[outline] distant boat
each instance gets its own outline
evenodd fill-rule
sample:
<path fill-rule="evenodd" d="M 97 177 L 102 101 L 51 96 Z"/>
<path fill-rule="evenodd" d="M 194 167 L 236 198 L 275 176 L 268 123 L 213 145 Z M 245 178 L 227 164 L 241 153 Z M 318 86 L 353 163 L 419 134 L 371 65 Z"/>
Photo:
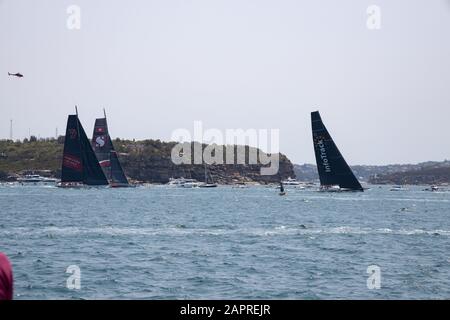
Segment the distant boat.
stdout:
<path fill-rule="evenodd" d="M 39 175 L 35 175 L 31 174 L 32 175 L 26 175 L 17 179 L 18 182 L 23 183 L 37 183 L 42 182 L 44 178 Z"/>
<path fill-rule="evenodd" d="M 27 175 L 26 175 L 17 179 L 18 182 L 23 183 L 54 183 L 58 180 L 51 178 L 43 177 L 39 175 L 35 174 L 29 174 Z"/>
<path fill-rule="evenodd" d="M 394 186 L 389 190 L 392 191 L 407 191 L 408 189 L 402 186 L 398 185 L 399 186 Z"/>
<path fill-rule="evenodd" d="M 185 183 L 185 179 L 182 177 L 180 178 L 169 178 L 169 183 L 168 181 L 167 185 L 172 186 L 181 187 L 181 185 Z"/>
<path fill-rule="evenodd" d="M 194 179 L 189 179 L 182 177 L 180 178 L 170 178 L 168 183 L 166 184 L 173 187 L 192 188 L 198 187 L 202 184 L 201 183 Z"/>
<path fill-rule="evenodd" d="M 205 179 L 204 183 L 199 186 L 199 187 L 204 188 L 208 188 L 217 187 L 217 184 L 215 184 L 213 179 L 212 176 L 207 168 L 206 163 L 204 165 L 204 169 Z"/>
<path fill-rule="evenodd" d="M 432 185 L 428 188 L 423 189 L 423 191 L 429 191 L 433 192 L 442 191 L 441 188 L 435 185 Z"/>
<path fill-rule="evenodd" d="M 104 111 L 104 118 L 98 118 L 95 122 L 92 142 L 92 147 L 94 150 L 100 165 L 105 175 L 109 182 L 111 187 L 131 187 L 119 161 L 117 153 L 114 148 L 109 132 L 105 110 Z"/>
<path fill-rule="evenodd" d="M 312 129 L 313 141 L 317 166 L 321 185 L 320 191 L 365 191 L 355 176 L 338 149 L 325 126 L 318 111 L 311 113 Z"/>
<path fill-rule="evenodd" d="M 235 183 L 232 187 L 233 188 L 248 188 L 249 186 L 244 182 L 239 182 Z"/>
<path fill-rule="evenodd" d="M 302 184 L 301 182 L 297 180 L 290 177 L 286 178 L 288 179 L 282 181 L 283 184 L 285 185 L 289 185 L 298 186 Z"/>
<path fill-rule="evenodd" d="M 185 179 L 184 183 L 180 186 L 184 188 L 195 188 L 199 187 L 203 185 L 202 183 L 194 179 Z"/>
<path fill-rule="evenodd" d="M 108 185 L 108 181 L 100 166 L 95 154 L 83 128 L 79 120 L 78 112 L 74 115 L 69 115 L 67 123 L 63 155 L 61 181 L 58 185 L 60 187 L 78 187 L 86 185 L 91 186 L 99 186 Z"/>

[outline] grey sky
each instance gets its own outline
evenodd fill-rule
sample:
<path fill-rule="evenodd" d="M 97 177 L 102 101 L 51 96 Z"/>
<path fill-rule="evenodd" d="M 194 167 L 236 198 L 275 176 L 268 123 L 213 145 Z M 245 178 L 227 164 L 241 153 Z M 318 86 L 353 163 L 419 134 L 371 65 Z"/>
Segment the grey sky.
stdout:
<path fill-rule="evenodd" d="M 81 119 L 88 135 L 92 134 L 94 119 L 102 115 L 102 108 L 106 106 L 112 135 L 125 138 L 158 138 L 168 141 L 175 128 L 193 129 L 193 120 L 202 120 L 205 128 L 280 129 L 281 151 L 297 163 L 314 162 L 310 125 L 310 111 L 319 109 L 327 126 L 348 162 L 354 164 L 407 163 L 450 158 L 450 0 L 414 1 L 360 1 L 240 0 L 68 1 L 0 0 L 0 138 L 9 137 L 9 119 L 14 118 L 14 138 L 23 138 L 30 133 L 43 137 L 55 135 L 55 128 L 64 133 L 67 116 L 78 105 Z M 366 9 L 371 3 L 381 7 L 381 30 L 371 31 L 366 28 Z M 66 9 L 71 3 L 81 6 L 81 30 L 68 31 Z M 8 78 L 7 71 L 24 73 L 23 79 Z"/>

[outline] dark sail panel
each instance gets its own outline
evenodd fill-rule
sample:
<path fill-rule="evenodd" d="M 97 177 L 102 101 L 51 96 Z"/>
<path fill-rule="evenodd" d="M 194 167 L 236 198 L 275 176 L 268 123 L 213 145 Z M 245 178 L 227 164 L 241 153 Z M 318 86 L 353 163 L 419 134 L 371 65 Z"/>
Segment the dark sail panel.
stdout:
<path fill-rule="evenodd" d="M 128 182 L 118 158 L 117 154 L 118 153 L 114 150 L 110 152 L 111 170 L 111 185 L 114 186 L 128 186 Z"/>
<path fill-rule="evenodd" d="M 64 147 L 63 156 L 62 167 L 61 182 L 83 182 L 84 177 L 83 172 L 83 167 L 82 152 L 81 148 L 79 131 L 78 126 L 78 120 L 76 115 L 69 115 L 67 123 Z"/>
<path fill-rule="evenodd" d="M 119 161 L 119 160 L 110 136 L 105 112 L 105 117 L 103 118 L 96 119 L 92 141 L 92 147 L 94 150 L 101 167 L 110 184 L 115 187 L 119 186 L 123 187 L 130 186 Z"/>
<path fill-rule="evenodd" d="M 83 182 L 88 185 L 108 185 L 108 182 L 104 173 L 92 148 L 88 138 L 81 124 L 77 118 L 79 130 L 80 140 L 81 147 L 84 167 L 83 174 L 84 172 L 84 178 Z"/>
<path fill-rule="evenodd" d="M 320 115 L 318 111 L 311 113 L 313 140 L 317 166 L 321 184 L 324 187 L 337 185 L 341 188 L 346 189 L 363 191 L 362 187 L 343 157 L 331 137 L 328 131 L 323 123 Z"/>
<path fill-rule="evenodd" d="M 107 179 L 110 180 L 112 179 L 111 172 L 110 151 L 114 150 L 108 131 L 107 121 L 106 118 L 100 118 L 95 121 L 93 136 L 92 141 L 92 146 L 99 162 Z"/>

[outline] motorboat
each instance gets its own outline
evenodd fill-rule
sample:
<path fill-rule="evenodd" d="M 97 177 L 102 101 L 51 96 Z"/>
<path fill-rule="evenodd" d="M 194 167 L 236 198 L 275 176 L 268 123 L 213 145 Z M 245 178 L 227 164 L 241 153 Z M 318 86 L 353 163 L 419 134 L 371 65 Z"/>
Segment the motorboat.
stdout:
<path fill-rule="evenodd" d="M 287 179 L 282 181 L 283 185 L 287 186 L 291 185 L 292 186 L 298 186 L 302 184 L 301 182 L 293 178 L 289 177 Z"/>

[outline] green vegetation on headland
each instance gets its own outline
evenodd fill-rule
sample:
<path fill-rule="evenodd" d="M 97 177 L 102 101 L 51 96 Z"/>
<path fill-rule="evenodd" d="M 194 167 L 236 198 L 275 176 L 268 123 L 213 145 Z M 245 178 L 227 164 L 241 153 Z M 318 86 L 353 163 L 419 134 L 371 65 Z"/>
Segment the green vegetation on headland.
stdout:
<path fill-rule="evenodd" d="M 450 184 L 450 161 L 444 161 L 442 162 L 427 162 L 416 165 L 400 166 L 394 170 L 380 174 L 375 175 L 370 178 L 368 182 L 375 184 L 386 184 L 409 185 L 435 185 Z"/>
<path fill-rule="evenodd" d="M 167 183 L 171 177 L 176 178 L 180 177 L 191 178 L 200 181 L 204 181 L 204 164 L 187 164 L 175 165 L 171 159 L 171 152 L 176 142 L 162 142 L 158 140 L 151 140 L 135 141 L 116 139 L 113 142 L 125 172 L 129 178 L 135 181 L 158 183 Z M 64 144 L 64 136 L 57 139 L 38 139 L 34 137 L 20 141 L 0 140 L 0 180 L 5 180 L 9 177 L 34 171 L 43 172 L 50 176 L 60 177 L 62 156 Z M 275 183 L 290 176 L 294 178 L 293 165 L 285 155 L 280 154 L 279 171 L 278 175 L 266 176 L 260 174 L 261 164 L 221 164 L 207 165 L 216 183 L 226 184 L 246 182 Z M 245 147 L 247 160 L 250 149 L 254 151 L 258 149 Z M 236 148 L 236 146 L 224 146 L 223 151 L 225 156 L 227 148 Z"/>
<path fill-rule="evenodd" d="M 444 161 L 442 162 L 428 162 L 417 164 L 408 164 L 382 165 L 378 166 L 368 165 L 360 165 L 352 166 L 351 168 L 360 181 L 367 182 L 372 184 L 417 185 L 429 185 L 450 184 L 450 161 Z M 319 179 L 316 166 L 312 164 L 306 164 L 300 165 L 294 164 L 294 171 L 298 179 L 304 181 L 315 181 Z"/>
<path fill-rule="evenodd" d="M 174 165 L 171 160 L 171 152 L 175 143 L 156 140 L 135 141 L 115 139 L 114 145 L 119 154 L 120 160 L 128 177 L 136 181 L 156 183 L 166 183 L 171 177 L 176 178 L 180 177 L 191 178 L 200 181 L 204 181 L 204 166 L 200 164 L 192 164 Z M 0 140 L 0 181 L 5 181 L 9 177 L 37 171 L 42 175 L 60 177 L 61 163 L 64 141 L 64 136 L 58 138 L 40 139 L 34 137 L 20 141 Z M 357 166 L 352 166 L 352 169 L 359 180 L 375 184 L 411 184 L 434 185 L 450 183 L 450 161 L 442 162 L 428 162 L 415 165 Z M 277 183 L 280 178 L 295 177 L 302 181 L 316 181 L 318 178 L 316 166 L 311 164 L 293 165 L 286 156 L 280 154 L 280 164 L 279 175 L 265 176 L 260 175 L 261 164 L 247 165 L 236 164 L 232 165 L 213 165 L 207 166 L 217 183 L 226 184 L 244 182 Z M 249 148 L 246 147 L 247 158 Z M 224 147 L 224 155 L 226 152 L 226 147 Z"/>

